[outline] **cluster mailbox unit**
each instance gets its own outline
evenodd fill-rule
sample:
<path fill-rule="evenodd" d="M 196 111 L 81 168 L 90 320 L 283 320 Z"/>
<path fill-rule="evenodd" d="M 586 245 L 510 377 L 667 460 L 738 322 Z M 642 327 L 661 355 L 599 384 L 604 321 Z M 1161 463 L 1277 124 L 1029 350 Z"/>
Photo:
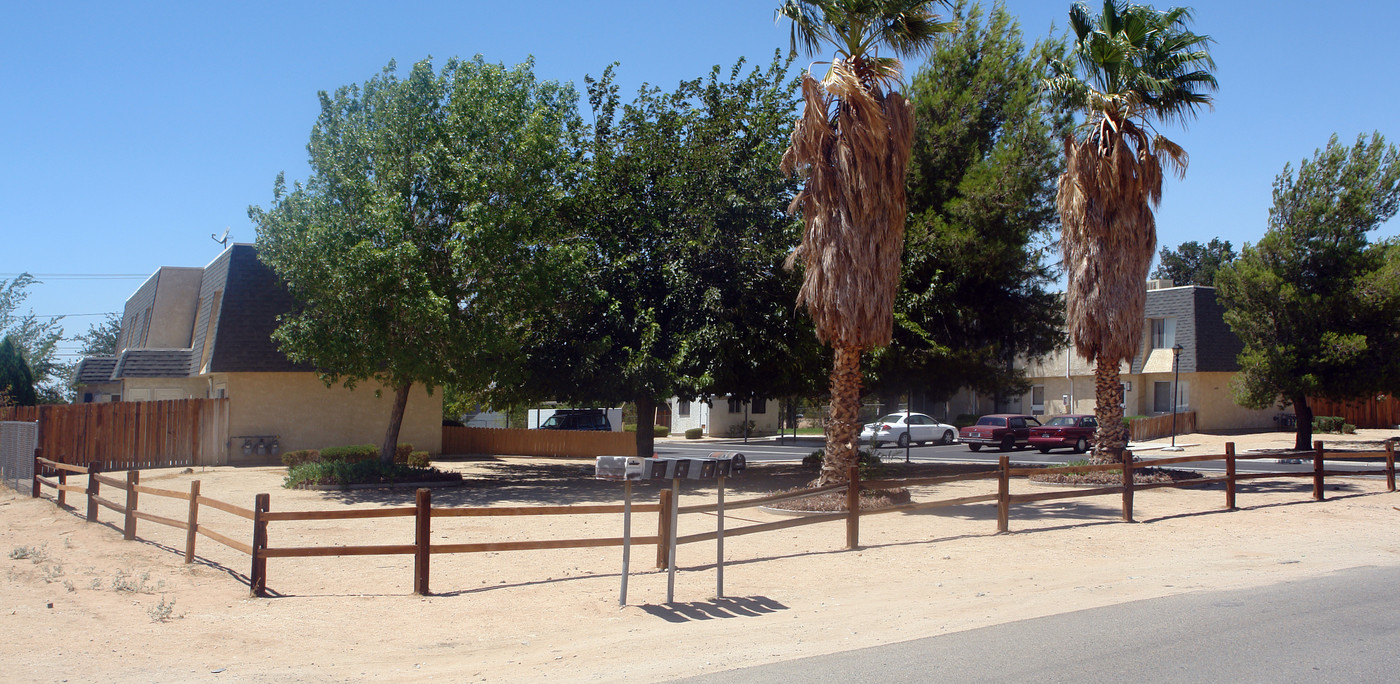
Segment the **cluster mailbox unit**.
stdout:
<path fill-rule="evenodd" d="M 693 480 L 718 480 L 717 539 L 717 597 L 723 597 L 724 478 L 743 474 L 747 464 L 744 454 L 731 452 L 712 452 L 709 457 L 660 457 L 646 458 L 615 456 L 601 456 L 596 459 L 595 479 L 624 482 L 623 568 L 621 578 L 620 605 L 625 605 L 630 557 L 631 501 L 631 485 L 633 481 L 650 480 L 671 480 L 672 502 L 667 557 L 668 576 L 667 603 L 673 602 L 674 592 L 675 562 L 680 481 L 684 479 Z"/>

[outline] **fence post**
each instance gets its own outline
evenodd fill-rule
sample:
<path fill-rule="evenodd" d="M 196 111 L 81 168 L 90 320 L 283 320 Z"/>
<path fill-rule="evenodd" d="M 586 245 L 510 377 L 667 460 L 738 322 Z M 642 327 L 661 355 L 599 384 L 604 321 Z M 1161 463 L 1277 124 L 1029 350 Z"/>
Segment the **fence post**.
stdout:
<path fill-rule="evenodd" d="M 848 468 L 847 505 L 848 513 L 846 523 L 846 548 L 851 551 L 858 547 L 860 505 L 860 474 L 858 465 L 853 465 Z"/>
<path fill-rule="evenodd" d="M 1225 444 L 1226 456 L 1226 510 L 1236 510 L 1236 470 L 1235 445 L 1232 441 Z"/>
<path fill-rule="evenodd" d="M 1396 491 L 1395 474 L 1395 440 L 1386 441 L 1386 454 L 1387 491 Z"/>
<path fill-rule="evenodd" d="M 1122 521 L 1127 522 L 1134 522 L 1133 513 L 1134 480 L 1133 475 L 1133 456 L 1130 450 L 1125 449 L 1121 452 L 1123 465 L 1122 472 L 1123 489 L 1122 500 Z"/>
<path fill-rule="evenodd" d="M 41 448 L 36 448 L 34 455 L 33 472 L 32 491 L 31 498 L 39 498 L 41 495 L 41 484 L 40 479 L 42 472 L 42 467 L 40 462 L 42 457 L 42 452 Z"/>
<path fill-rule="evenodd" d="M 139 471 L 129 470 L 127 474 L 125 487 L 126 493 L 125 516 L 123 540 L 134 540 L 136 529 L 136 513 L 138 501 L 138 493 L 134 488 L 139 482 Z"/>
<path fill-rule="evenodd" d="M 188 514 L 188 523 L 186 539 L 185 564 L 193 563 L 198 527 L 198 521 L 200 485 L 200 480 L 191 481 Z"/>
<path fill-rule="evenodd" d="M 1321 501 L 1325 499 L 1324 490 L 1324 446 L 1323 441 L 1319 440 L 1314 442 L 1314 451 L 1313 498 L 1317 501 Z"/>
<path fill-rule="evenodd" d="M 670 536 L 672 532 L 670 524 L 671 517 L 670 510 L 673 504 L 671 492 L 669 489 L 662 489 L 660 493 L 659 501 L 660 507 L 658 522 L 658 539 L 656 555 L 656 569 L 666 569 L 668 565 L 668 553 Z"/>
<path fill-rule="evenodd" d="M 97 478 L 101 471 L 101 466 L 100 462 L 91 462 L 88 468 L 87 501 L 86 522 L 96 522 L 98 505 L 96 500 L 100 492 L 100 483 Z"/>
<path fill-rule="evenodd" d="M 57 472 L 58 486 L 56 493 L 57 506 L 62 507 L 66 506 L 66 493 L 63 488 L 67 485 L 67 471 L 60 469 Z"/>
<path fill-rule="evenodd" d="M 415 555 L 415 564 L 414 593 L 425 596 L 429 594 L 429 571 L 431 524 L 431 490 L 426 488 L 418 488 L 416 492 L 415 533 L 416 550 Z"/>
<path fill-rule="evenodd" d="M 1007 533 L 1009 529 L 1009 508 L 1010 502 L 1009 483 L 1010 455 L 1002 454 L 999 458 L 997 512 L 997 521 L 998 533 Z"/>
<path fill-rule="evenodd" d="M 266 558 L 262 553 L 268 547 L 267 532 L 267 521 L 263 519 L 263 514 L 270 510 L 270 494 L 263 493 L 256 496 L 253 514 L 253 532 L 252 555 L 250 578 L 250 592 L 252 596 L 258 597 L 265 596 L 266 576 Z"/>

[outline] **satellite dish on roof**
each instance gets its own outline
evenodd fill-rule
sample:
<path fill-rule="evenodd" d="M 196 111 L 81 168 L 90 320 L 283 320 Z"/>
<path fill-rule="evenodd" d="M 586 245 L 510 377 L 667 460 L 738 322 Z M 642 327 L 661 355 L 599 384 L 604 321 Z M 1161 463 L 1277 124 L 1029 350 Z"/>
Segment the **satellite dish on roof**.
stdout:
<path fill-rule="evenodd" d="M 210 235 L 211 239 L 218 243 L 222 246 L 226 248 L 229 239 L 230 229 L 226 227 L 226 229 L 221 237 L 217 237 L 213 234 Z"/>

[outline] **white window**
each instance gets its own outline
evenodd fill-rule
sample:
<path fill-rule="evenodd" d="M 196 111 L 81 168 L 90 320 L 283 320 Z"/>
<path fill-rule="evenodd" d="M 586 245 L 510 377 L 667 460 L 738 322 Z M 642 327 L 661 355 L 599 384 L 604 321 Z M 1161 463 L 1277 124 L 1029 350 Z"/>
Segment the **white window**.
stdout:
<path fill-rule="evenodd" d="M 1045 390 L 1044 386 L 1033 386 L 1031 393 L 1031 411 L 1032 415 L 1043 415 L 1045 412 Z"/>
<path fill-rule="evenodd" d="M 1176 343 L 1175 337 L 1176 327 L 1176 318 L 1171 318 L 1151 319 L 1151 336 L 1153 349 L 1167 349 L 1173 347 Z"/>

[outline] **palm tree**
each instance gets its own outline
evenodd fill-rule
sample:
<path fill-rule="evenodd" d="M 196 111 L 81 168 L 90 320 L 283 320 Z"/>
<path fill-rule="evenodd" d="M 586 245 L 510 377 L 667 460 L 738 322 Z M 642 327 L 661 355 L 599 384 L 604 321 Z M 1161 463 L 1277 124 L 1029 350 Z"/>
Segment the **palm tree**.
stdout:
<path fill-rule="evenodd" d="M 807 305 L 820 340 L 833 347 L 835 359 L 830 384 L 832 409 L 827 424 L 827 444 L 819 485 L 846 481 L 849 466 L 856 464 L 862 351 L 887 344 L 891 337 L 893 301 L 898 283 L 906 211 L 905 176 L 914 129 L 913 109 L 894 88 L 902 73 L 899 58 L 927 53 L 937 35 L 956 28 L 930 11 L 932 0 L 785 0 L 775 15 L 791 20 L 791 49 L 813 55 L 827 42 L 837 50 L 821 83 L 807 74 L 803 79 L 804 112 L 797 121 L 790 146 L 782 161 L 785 171 L 805 173 L 805 185 L 788 210 L 802 213 L 805 225 L 802 242 L 788 258 L 788 266 L 800 260 L 806 270 L 797 303 Z M 894 56 L 880 55 L 880 47 L 885 45 Z"/>
<path fill-rule="evenodd" d="M 1096 416 L 1099 424 L 1093 456 L 1097 462 L 1118 461 L 1127 444 L 1119 366 L 1134 357 L 1142 340 L 1146 276 L 1156 247 L 1154 208 L 1160 203 L 1164 163 L 1182 177 L 1189 159 L 1184 149 L 1156 132 L 1153 121 L 1184 123 L 1210 104 L 1217 85 L 1208 48 L 1211 38 L 1189 31 L 1190 8 L 1173 8 L 1164 12 L 1118 0 L 1105 0 L 1101 15 L 1092 18 L 1083 2 L 1070 7 L 1070 24 L 1076 36 L 1072 54 L 1080 75 L 1067 65 L 1057 64 L 1057 75 L 1046 82 L 1048 91 L 1084 113 L 1086 119 L 1065 141 L 1066 166 L 1057 186 L 1067 284 L 1067 322 L 1076 353 L 1095 362 Z"/>

